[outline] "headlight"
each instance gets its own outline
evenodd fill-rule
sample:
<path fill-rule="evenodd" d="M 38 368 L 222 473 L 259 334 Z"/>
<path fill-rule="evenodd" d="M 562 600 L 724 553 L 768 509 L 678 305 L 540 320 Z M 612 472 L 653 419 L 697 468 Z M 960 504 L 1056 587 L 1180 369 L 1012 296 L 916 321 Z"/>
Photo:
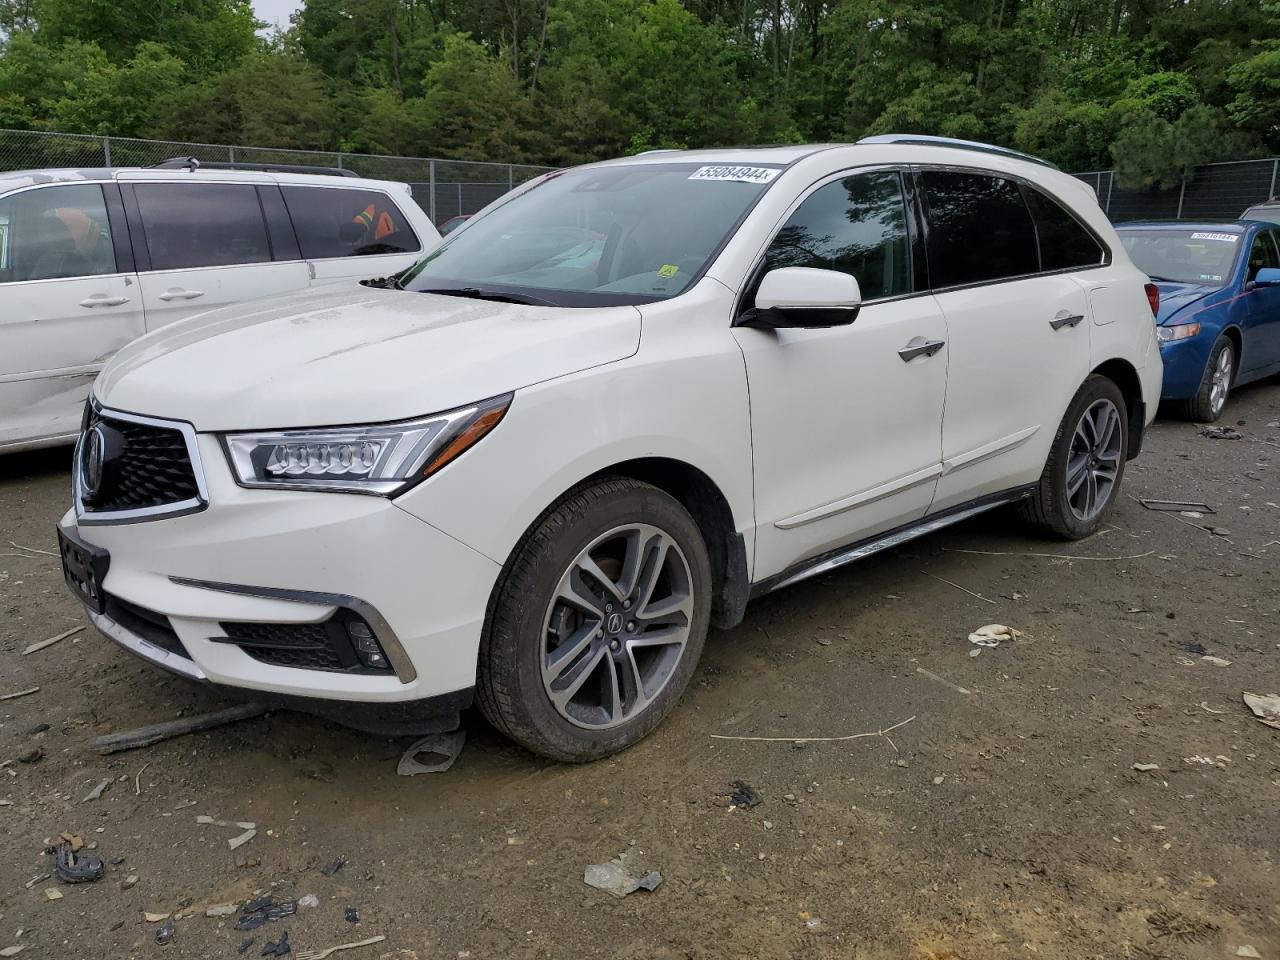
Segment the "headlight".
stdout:
<path fill-rule="evenodd" d="M 243 487 L 334 491 L 390 496 L 398 494 L 431 475 L 480 440 L 500 422 L 512 401 L 511 393 L 478 404 L 426 418 L 398 423 L 225 435 L 223 442 L 237 482 Z"/>
<path fill-rule="evenodd" d="M 1169 342 L 1189 338 L 1199 334 L 1201 327 L 1199 323 L 1189 323 L 1180 325 L 1158 326 L 1156 331 L 1158 342 Z"/>

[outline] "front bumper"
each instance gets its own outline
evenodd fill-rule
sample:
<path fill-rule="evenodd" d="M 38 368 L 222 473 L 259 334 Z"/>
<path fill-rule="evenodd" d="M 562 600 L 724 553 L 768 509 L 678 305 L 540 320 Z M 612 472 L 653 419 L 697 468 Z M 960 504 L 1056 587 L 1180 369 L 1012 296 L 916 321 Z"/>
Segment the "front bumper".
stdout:
<path fill-rule="evenodd" d="M 471 698 L 486 605 L 500 569 L 496 563 L 381 497 L 342 494 L 242 489 L 234 483 L 215 437 L 197 437 L 209 504 L 199 513 L 126 523 L 78 527 L 76 537 L 111 554 L 102 588 L 111 600 L 161 618 L 179 643 L 149 640 L 144 623 L 89 611 L 95 626 L 122 647 L 152 663 L 194 680 L 264 695 L 340 704 L 399 705 L 401 711 L 443 696 L 450 705 Z M 262 662 L 228 641 L 227 624 L 321 624 L 343 611 L 353 611 L 372 626 L 395 672 L 308 669 Z M 77 525 L 74 510 L 61 521 L 65 528 Z"/>
<path fill-rule="evenodd" d="M 1200 388 L 1215 336 L 1203 328 L 1200 333 L 1189 338 L 1161 343 L 1160 350 L 1164 371 L 1164 378 L 1161 396 L 1162 400 L 1180 400 L 1192 398 Z"/>

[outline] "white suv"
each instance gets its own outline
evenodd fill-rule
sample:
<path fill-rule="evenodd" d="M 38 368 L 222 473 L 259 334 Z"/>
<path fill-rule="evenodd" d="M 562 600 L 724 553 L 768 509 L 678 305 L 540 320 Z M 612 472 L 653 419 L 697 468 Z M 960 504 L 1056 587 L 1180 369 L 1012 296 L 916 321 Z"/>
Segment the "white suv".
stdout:
<path fill-rule="evenodd" d="M 750 598 L 1001 505 L 1017 503 L 1038 528 L 1065 538 L 1085 537 L 1100 526 L 1160 397 L 1161 364 L 1144 276 L 1133 266 L 1087 186 L 1041 162 L 984 146 L 889 137 L 853 145 L 656 153 L 551 173 L 492 204 L 399 278 L 376 285 L 268 300 L 182 322 L 124 348 L 96 380 L 74 471 L 74 506 L 59 526 L 67 579 L 102 632 L 135 654 L 193 679 L 253 691 L 372 730 L 448 728 L 472 698 L 499 729 L 537 753 L 572 762 L 602 757 L 638 741 L 672 708 L 695 670 L 709 627 L 737 624 Z"/>
<path fill-rule="evenodd" d="M 25 171 L 0 174 L 0 452 L 67 442 L 74 438 L 87 391 L 105 362 L 117 349 L 146 332 L 206 309 L 335 280 L 376 276 L 407 268 L 440 239 L 427 215 L 412 201 L 407 184 L 293 172 L 217 168 L 185 160 L 148 168 Z"/>

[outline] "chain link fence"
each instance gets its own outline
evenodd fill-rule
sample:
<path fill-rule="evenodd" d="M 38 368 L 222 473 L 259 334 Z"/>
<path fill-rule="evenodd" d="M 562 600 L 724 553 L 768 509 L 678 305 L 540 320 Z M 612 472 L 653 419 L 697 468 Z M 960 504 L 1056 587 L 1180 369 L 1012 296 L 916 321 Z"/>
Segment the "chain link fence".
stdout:
<path fill-rule="evenodd" d="M 1180 189 L 1164 190 L 1129 190 L 1119 187 L 1113 170 L 1076 173 L 1076 177 L 1093 186 L 1104 210 L 1113 222 L 1153 219 L 1214 220 L 1235 220 L 1248 207 L 1276 196 L 1280 183 L 1280 158 L 1217 163 L 1195 168 L 1191 177 L 1182 184 Z"/>
<path fill-rule="evenodd" d="M 512 188 L 552 169 L 541 166 L 225 145 L 0 129 L 0 171 L 61 167 L 149 166 L 176 157 L 194 157 L 202 162 L 244 164 L 274 163 L 347 169 L 362 177 L 409 182 L 415 199 L 437 226 L 456 216 L 472 214 Z"/>

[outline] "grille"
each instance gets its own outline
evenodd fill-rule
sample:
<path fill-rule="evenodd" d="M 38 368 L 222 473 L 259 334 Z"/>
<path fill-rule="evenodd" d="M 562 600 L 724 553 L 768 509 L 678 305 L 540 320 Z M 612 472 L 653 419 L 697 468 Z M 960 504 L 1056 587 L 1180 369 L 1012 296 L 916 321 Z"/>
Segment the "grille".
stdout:
<path fill-rule="evenodd" d="M 131 422 L 106 416 L 93 417 L 89 426 L 100 424 L 119 435 L 119 450 L 112 450 L 104 467 L 101 487 L 96 496 L 84 504 L 87 512 L 108 512 L 162 507 L 197 498 L 199 490 L 185 439 L 181 430 Z"/>
<path fill-rule="evenodd" d="M 351 647 L 341 622 L 333 619 L 323 623 L 303 624 L 255 623 L 221 623 L 228 637 L 217 640 L 235 644 L 251 657 L 261 662 L 278 666 L 338 672 L 363 670 Z"/>
<path fill-rule="evenodd" d="M 106 597 L 105 610 L 106 615 L 127 630 L 141 637 L 152 645 L 189 660 L 190 656 L 173 629 L 167 617 L 163 615 L 108 594 Z"/>

